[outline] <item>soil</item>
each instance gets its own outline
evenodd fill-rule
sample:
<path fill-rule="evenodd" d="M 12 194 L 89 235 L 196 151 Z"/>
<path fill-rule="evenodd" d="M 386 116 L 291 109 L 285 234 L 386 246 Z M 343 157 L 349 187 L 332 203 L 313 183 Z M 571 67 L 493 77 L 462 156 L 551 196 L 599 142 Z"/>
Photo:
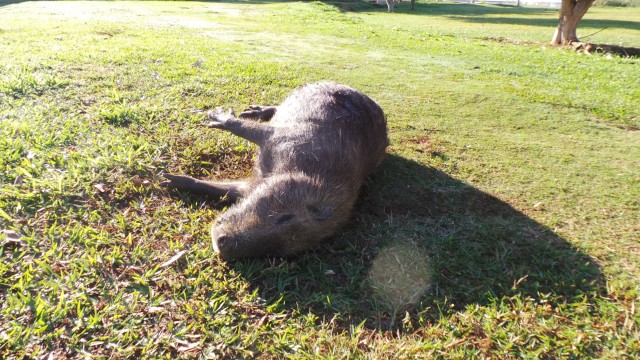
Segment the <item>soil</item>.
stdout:
<path fill-rule="evenodd" d="M 576 41 L 566 46 L 576 51 L 589 54 L 596 53 L 613 54 L 628 57 L 640 57 L 640 48 L 603 44 L 595 44 L 593 43 Z M 511 43 L 517 45 L 537 45 L 541 43 L 534 41 L 519 40 L 502 37 L 483 37 L 482 40 L 493 41 L 503 43 Z"/>
<path fill-rule="evenodd" d="M 596 44 L 585 42 L 574 42 L 569 45 L 576 51 L 581 51 L 588 54 L 595 53 L 606 53 L 629 57 L 640 57 L 640 48 L 618 46 L 616 45 L 600 44 Z"/>

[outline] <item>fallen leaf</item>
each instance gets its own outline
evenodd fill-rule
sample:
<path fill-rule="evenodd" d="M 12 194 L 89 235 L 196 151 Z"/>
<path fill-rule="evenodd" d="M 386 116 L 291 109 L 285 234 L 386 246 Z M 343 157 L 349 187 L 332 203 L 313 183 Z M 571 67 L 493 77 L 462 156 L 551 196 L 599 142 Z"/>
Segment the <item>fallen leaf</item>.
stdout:
<path fill-rule="evenodd" d="M 269 319 L 268 313 L 267 315 L 264 315 L 258 322 L 258 327 L 264 326 L 264 325 L 268 323 Z"/>
<path fill-rule="evenodd" d="M 136 186 L 147 187 L 151 185 L 151 182 L 148 180 L 143 180 L 138 176 L 136 175 L 131 179 L 132 183 Z"/>
<path fill-rule="evenodd" d="M 4 229 L 2 230 L 2 234 L 4 234 L 6 240 L 13 241 L 18 241 L 20 240 L 20 236 L 16 231 Z"/>
<path fill-rule="evenodd" d="M 180 347 L 176 350 L 179 352 L 187 352 L 195 349 L 198 347 L 199 343 L 191 343 L 186 346 Z"/>
<path fill-rule="evenodd" d="M 180 251 L 170 259 L 162 264 L 161 263 L 160 268 L 163 268 L 171 265 L 177 261 L 188 251 L 184 250 L 181 250 L 183 251 Z"/>
<path fill-rule="evenodd" d="M 151 306 L 148 308 L 148 312 L 151 313 L 158 313 L 163 311 L 164 309 L 163 307 Z"/>
<path fill-rule="evenodd" d="M 102 193 L 106 191 L 103 184 L 99 183 L 97 184 L 94 185 L 94 186 L 98 191 L 98 192 Z"/>

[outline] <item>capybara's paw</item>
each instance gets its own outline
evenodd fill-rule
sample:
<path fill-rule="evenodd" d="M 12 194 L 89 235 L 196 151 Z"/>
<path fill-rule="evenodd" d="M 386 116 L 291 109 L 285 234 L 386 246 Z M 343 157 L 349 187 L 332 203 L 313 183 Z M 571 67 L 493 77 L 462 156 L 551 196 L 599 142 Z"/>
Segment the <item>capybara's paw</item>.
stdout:
<path fill-rule="evenodd" d="M 240 115 L 241 118 L 245 118 L 260 121 L 267 121 L 271 119 L 275 113 L 277 107 L 273 106 L 266 106 L 250 105 L 248 109 L 244 110 Z"/>
<path fill-rule="evenodd" d="M 208 127 L 219 128 L 224 128 L 228 121 L 235 118 L 235 112 L 231 109 L 226 109 L 226 110 L 221 107 L 216 107 L 215 109 L 211 110 L 207 114 L 207 119 L 209 120 Z"/>
<path fill-rule="evenodd" d="M 169 180 L 165 181 L 159 184 L 160 186 L 168 188 L 183 189 L 187 189 L 191 187 L 196 180 L 190 177 L 181 175 L 176 175 L 165 173 L 162 176 Z"/>

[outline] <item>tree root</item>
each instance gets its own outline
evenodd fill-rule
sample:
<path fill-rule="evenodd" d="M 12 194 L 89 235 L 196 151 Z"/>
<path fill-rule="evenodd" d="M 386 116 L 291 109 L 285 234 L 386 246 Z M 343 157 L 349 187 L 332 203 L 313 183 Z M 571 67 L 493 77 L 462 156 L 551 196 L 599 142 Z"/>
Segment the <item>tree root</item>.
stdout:
<path fill-rule="evenodd" d="M 612 54 L 629 57 L 640 57 L 640 48 L 618 46 L 616 45 L 600 44 L 596 44 L 585 42 L 576 41 L 570 43 L 568 46 L 576 51 L 581 52 L 588 54 L 597 53 L 603 53 Z"/>

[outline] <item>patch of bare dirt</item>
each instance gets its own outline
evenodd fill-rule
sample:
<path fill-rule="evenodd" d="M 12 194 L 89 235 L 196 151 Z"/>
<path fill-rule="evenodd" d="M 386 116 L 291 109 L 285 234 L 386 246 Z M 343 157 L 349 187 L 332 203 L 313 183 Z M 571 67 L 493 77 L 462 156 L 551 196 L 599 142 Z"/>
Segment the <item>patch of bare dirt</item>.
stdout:
<path fill-rule="evenodd" d="M 481 38 L 483 40 L 496 42 L 503 43 L 507 43 L 517 45 L 534 45 L 539 44 L 539 42 L 527 40 L 523 40 L 507 38 L 503 37 L 496 37 L 486 36 Z"/>
<path fill-rule="evenodd" d="M 567 48 L 580 52 L 588 54 L 599 53 L 616 55 L 628 57 L 640 57 L 640 48 L 603 44 L 595 44 L 587 42 L 583 42 L 577 41 L 567 45 Z M 513 39 L 502 37 L 482 37 L 482 40 L 519 45 L 539 45 L 539 42 L 533 41 Z"/>
<path fill-rule="evenodd" d="M 569 46 L 576 51 L 582 52 L 588 54 L 597 53 L 601 53 L 618 55 L 628 57 L 640 57 L 640 48 L 618 46 L 616 45 L 600 44 L 596 44 L 585 42 L 572 42 Z"/>

